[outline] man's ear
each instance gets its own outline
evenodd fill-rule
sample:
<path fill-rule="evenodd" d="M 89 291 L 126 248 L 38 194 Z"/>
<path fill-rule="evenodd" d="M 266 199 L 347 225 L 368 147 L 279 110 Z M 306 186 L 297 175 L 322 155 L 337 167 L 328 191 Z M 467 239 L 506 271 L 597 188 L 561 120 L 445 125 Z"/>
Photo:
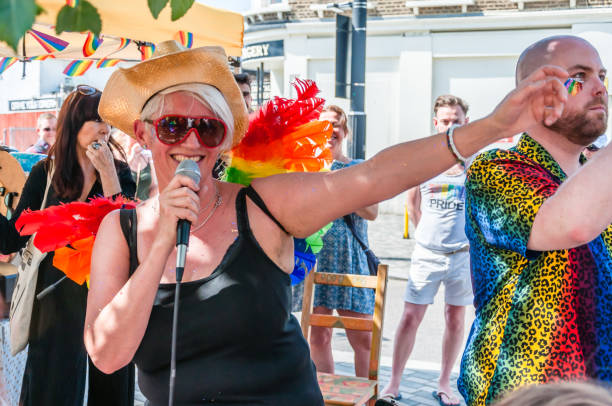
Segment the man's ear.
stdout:
<path fill-rule="evenodd" d="M 434 128 L 437 128 L 438 125 L 438 121 L 436 117 L 432 117 L 434 118 L 432 119 Z"/>

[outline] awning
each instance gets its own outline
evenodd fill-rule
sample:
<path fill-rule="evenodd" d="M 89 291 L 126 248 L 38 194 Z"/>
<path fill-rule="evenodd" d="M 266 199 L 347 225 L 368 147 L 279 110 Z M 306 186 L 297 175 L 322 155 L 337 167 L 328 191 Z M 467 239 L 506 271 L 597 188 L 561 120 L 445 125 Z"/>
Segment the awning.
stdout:
<path fill-rule="evenodd" d="M 141 53 L 138 45 L 145 42 L 153 44 L 167 40 L 179 38 L 181 31 L 184 39 L 191 32 L 193 48 L 209 45 L 221 45 L 229 56 L 240 56 L 242 51 L 244 24 L 241 14 L 194 3 L 185 16 L 173 22 L 170 18 L 170 9 L 168 5 L 160 14 L 158 19 L 154 19 L 145 0 L 132 1 L 128 0 L 89 0 L 97 9 L 102 21 L 101 38 L 102 42 L 92 55 L 86 56 L 83 52 L 83 47 L 88 37 L 87 33 L 64 33 L 56 35 L 53 27 L 58 12 L 66 4 L 65 0 L 38 0 L 37 3 L 47 11 L 38 16 L 31 32 L 27 33 L 20 42 L 17 55 L 6 43 L 0 42 L 0 57 L 36 57 L 51 54 L 56 58 L 69 59 L 91 59 L 114 58 L 126 60 L 141 60 Z M 118 50 L 126 43 L 126 38 L 132 41 L 122 49 Z M 56 41 L 45 36 L 50 36 L 60 40 Z M 23 46 L 25 38 L 25 55 Z"/>

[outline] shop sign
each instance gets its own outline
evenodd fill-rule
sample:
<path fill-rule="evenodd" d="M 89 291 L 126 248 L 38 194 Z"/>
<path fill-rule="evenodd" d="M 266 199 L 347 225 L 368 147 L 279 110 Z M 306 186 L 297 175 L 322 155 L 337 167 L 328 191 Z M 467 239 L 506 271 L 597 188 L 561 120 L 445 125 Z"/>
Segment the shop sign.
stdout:
<path fill-rule="evenodd" d="M 242 57 L 242 61 L 252 60 L 256 59 L 272 57 L 284 56 L 284 40 L 278 40 L 276 41 L 271 41 L 247 45 L 243 50 Z"/>
<path fill-rule="evenodd" d="M 39 98 L 41 99 L 18 100 L 9 100 L 9 111 L 18 111 L 41 110 L 55 110 L 59 109 L 59 102 L 58 98 Z"/>

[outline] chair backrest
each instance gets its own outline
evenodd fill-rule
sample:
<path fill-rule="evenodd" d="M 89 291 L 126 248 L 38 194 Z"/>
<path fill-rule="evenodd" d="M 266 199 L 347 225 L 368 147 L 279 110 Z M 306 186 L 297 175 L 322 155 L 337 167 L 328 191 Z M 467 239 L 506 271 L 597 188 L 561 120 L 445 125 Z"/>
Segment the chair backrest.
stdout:
<path fill-rule="evenodd" d="M 380 358 L 386 289 L 388 277 L 388 265 L 382 263 L 378 268 L 377 276 L 316 272 L 316 268 L 307 275 L 304 282 L 304 290 L 301 327 L 304 337 L 309 341 L 310 326 L 316 326 L 334 328 L 342 328 L 351 330 L 372 331 L 372 337 L 368 379 L 378 381 L 378 374 Z M 366 319 L 335 315 L 312 314 L 312 301 L 315 284 L 319 284 L 352 287 L 367 288 L 375 289 L 375 306 L 372 320 Z"/>

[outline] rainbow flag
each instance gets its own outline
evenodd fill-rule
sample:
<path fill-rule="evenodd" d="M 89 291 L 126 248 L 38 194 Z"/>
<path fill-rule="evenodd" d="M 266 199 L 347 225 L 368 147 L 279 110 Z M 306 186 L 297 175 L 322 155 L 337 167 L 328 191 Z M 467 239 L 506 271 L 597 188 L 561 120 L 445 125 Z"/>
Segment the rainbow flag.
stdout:
<path fill-rule="evenodd" d="M 96 65 L 97 68 L 101 68 L 112 67 L 116 66 L 120 61 L 121 63 L 121 59 L 105 58 L 101 59 L 100 59 Z"/>
<path fill-rule="evenodd" d="M 1 74 L 18 61 L 18 57 L 5 57 L 0 59 L 0 74 Z"/>
<path fill-rule="evenodd" d="M 83 55 L 86 57 L 92 56 L 101 44 L 102 44 L 103 40 L 102 38 L 97 36 L 90 32 L 89 31 L 87 37 L 83 46 Z"/>
<path fill-rule="evenodd" d="M 47 54 L 43 55 L 40 55 L 26 58 L 27 61 L 40 61 L 45 60 L 51 58 L 55 58 L 55 56 L 51 54 Z"/>
<path fill-rule="evenodd" d="M 69 44 L 69 43 L 58 38 L 35 30 L 31 29 L 28 32 L 37 40 L 47 53 L 59 52 L 65 49 Z"/>
<path fill-rule="evenodd" d="M 153 44 L 149 44 L 151 45 L 144 45 L 140 47 L 141 55 L 141 60 L 143 61 L 149 59 L 153 54 L 155 50 L 155 45 Z"/>
<path fill-rule="evenodd" d="M 180 31 L 178 33 L 178 39 L 181 44 L 185 47 L 188 48 L 192 48 L 193 44 L 193 33 L 190 32 Z"/>
<path fill-rule="evenodd" d="M 80 76 L 84 74 L 92 65 L 94 61 L 90 60 L 74 60 L 67 66 L 63 73 L 68 76 Z"/>
<path fill-rule="evenodd" d="M 80 0 L 66 0 L 66 5 L 73 8 L 79 5 Z"/>
<path fill-rule="evenodd" d="M 133 40 L 126 38 L 121 38 L 120 46 L 119 47 L 116 52 L 120 51 L 127 47 L 131 42 Z"/>

